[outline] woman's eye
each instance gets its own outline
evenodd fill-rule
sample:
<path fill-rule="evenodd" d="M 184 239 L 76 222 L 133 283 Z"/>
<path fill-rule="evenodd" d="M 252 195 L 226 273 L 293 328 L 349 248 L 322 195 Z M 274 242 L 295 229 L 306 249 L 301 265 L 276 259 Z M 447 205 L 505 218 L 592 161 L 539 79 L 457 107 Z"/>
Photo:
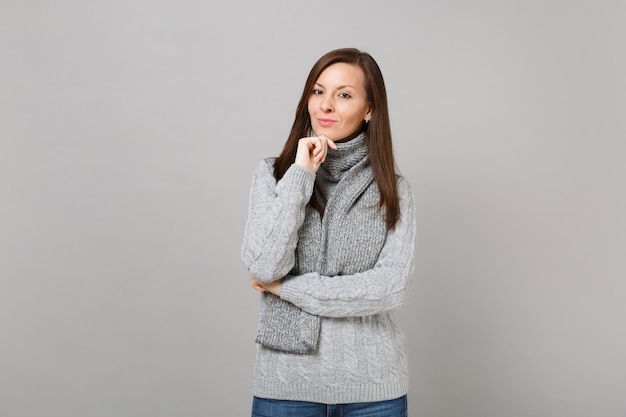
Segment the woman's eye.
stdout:
<path fill-rule="evenodd" d="M 323 94 L 323 91 L 319 89 L 313 89 L 312 94 L 319 95 L 319 94 Z"/>
<path fill-rule="evenodd" d="M 343 92 L 345 93 L 341 93 L 340 92 L 339 97 L 344 98 L 351 98 L 350 94 Z"/>

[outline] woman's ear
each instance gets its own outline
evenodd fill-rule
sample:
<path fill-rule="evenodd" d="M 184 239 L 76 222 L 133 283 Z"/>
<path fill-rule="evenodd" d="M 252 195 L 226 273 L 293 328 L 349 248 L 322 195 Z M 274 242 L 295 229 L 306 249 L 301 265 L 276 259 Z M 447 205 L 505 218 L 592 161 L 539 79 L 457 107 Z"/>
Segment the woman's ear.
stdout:
<path fill-rule="evenodd" d="M 372 107 L 370 106 L 369 105 L 366 113 L 364 119 L 365 122 L 369 122 L 371 120 L 372 112 Z"/>

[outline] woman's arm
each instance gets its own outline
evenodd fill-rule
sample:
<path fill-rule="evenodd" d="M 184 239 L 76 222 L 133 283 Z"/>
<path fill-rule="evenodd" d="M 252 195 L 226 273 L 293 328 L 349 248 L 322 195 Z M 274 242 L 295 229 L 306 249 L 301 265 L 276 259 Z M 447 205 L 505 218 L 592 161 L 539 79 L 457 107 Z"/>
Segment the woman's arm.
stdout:
<path fill-rule="evenodd" d="M 398 184 L 401 213 L 400 220 L 394 229 L 388 232 L 387 238 L 375 266 L 371 269 L 357 274 L 332 277 L 322 276 L 317 273 L 309 273 L 299 276 L 286 276 L 279 289 L 281 297 L 311 314 L 330 317 L 354 317 L 371 315 L 399 308 L 404 302 L 408 293 L 413 267 L 415 236 L 415 205 L 413 195 L 409 185 L 405 179 L 401 179 Z"/>
<path fill-rule="evenodd" d="M 273 160 L 267 159 L 259 162 L 255 169 L 250 193 L 248 215 L 241 251 L 243 263 L 259 283 L 269 283 L 283 278 L 292 268 L 295 263 L 295 251 L 298 231 L 304 220 L 306 206 L 312 195 L 316 172 L 325 159 L 329 147 L 336 150 L 336 146 L 328 137 L 322 136 L 301 138 L 298 142 L 295 161 L 278 182 L 274 179 Z"/>
<path fill-rule="evenodd" d="M 250 193 L 248 214 L 241 251 L 242 260 L 245 266 L 260 283 L 268 283 L 284 277 L 292 268 L 295 262 L 295 248 L 297 244 L 298 231 L 304 221 L 305 207 L 309 200 L 313 189 L 315 174 L 302 166 L 294 164 L 289 168 L 281 180 L 277 183 L 273 175 L 273 160 L 260 160 L 255 169 Z"/>

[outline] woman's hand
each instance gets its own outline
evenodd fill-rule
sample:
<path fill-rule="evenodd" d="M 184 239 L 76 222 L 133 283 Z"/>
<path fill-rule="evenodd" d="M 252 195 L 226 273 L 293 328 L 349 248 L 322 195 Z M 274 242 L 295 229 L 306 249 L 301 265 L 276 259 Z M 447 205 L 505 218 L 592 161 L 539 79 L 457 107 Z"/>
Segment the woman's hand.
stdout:
<path fill-rule="evenodd" d="M 281 293 L 282 279 L 273 282 L 268 284 L 262 284 L 256 280 L 252 275 L 251 278 L 251 284 L 252 288 L 260 292 L 269 292 L 279 297 Z"/>
<path fill-rule="evenodd" d="M 326 136 L 322 135 L 317 137 L 306 137 L 299 140 L 296 154 L 295 163 L 306 168 L 315 174 L 319 167 L 324 161 L 329 147 L 336 150 L 337 148 L 334 142 Z"/>

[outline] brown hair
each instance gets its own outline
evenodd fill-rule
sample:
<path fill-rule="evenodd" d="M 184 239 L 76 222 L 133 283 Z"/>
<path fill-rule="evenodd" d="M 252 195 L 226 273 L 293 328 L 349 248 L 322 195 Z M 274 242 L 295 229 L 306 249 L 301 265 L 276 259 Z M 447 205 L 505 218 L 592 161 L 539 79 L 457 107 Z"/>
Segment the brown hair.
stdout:
<path fill-rule="evenodd" d="M 400 216 L 395 165 L 393 154 L 387 97 L 383 76 L 377 63 L 368 53 L 352 48 L 344 48 L 331 51 L 322 56 L 313 66 L 305 83 L 304 89 L 296 110 L 295 119 L 283 149 L 274 164 L 274 176 L 277 181 L 281 179 L 289 167 L 294 163 L 299 139 L 310 135 L 312 127 L 308 109 L 308 102 L 316 81 L 326 68 L 336 63 L 346 63 L 359 66 L 364 74 L 364 87 L 373 112 L 368 124 L 364 127 L 367 131 L 370 161 L 374 177 L 380 192 L 379 208 L 385 210 L 385 218 L 388 229 L 393 229 L 398 221 Z M 319 200 L 323 198 L 316 184 L 316 190 L 311 197 L 310 204 L 322 214 L 325 204 Z"/>

